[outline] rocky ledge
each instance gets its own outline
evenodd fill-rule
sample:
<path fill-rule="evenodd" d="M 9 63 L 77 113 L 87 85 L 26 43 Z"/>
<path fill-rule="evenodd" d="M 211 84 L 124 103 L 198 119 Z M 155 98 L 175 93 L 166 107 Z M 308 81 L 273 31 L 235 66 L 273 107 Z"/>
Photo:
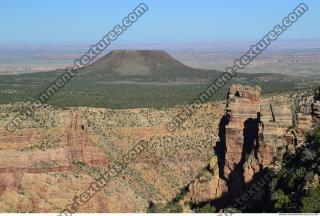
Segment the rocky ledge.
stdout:
<path fill-rule="evenodd" d="M 288 103 L 280 100 L 272 99 L 262 99 L 261 94 L 261 88 L 257 86 L 252 86 L 232 85 L 229 89 L 225 114 L 220 120 L 219 131 L 219 140 L 216 146 L 216 155 L 212 160 L 218 162 L 216 168 L 211 161 L 208 171 L 199 176 L 194 182 L 189 185 L 189 190 L 188 197 L 193 203 L 200 204 L 205 202 L 219 200 L 225 203 L 231 203 L 245 190 L 256 181 L 257 177 L 264 173 L 267 169 L 276 170 L 281 169 L 281 161 L 285 152 L 291 149 L 294 149 L 302 143 L 305 135 L 310 129 L 314 122 L 318 122 L 320 115 L 319 110 L 320 98 L 318 89 L 314 97 L 315 101 L 312 106 L 312 115 L 298 114 L 296 121 L 296 127 L 294 127 L 293 120 L 292 106 Z"/>

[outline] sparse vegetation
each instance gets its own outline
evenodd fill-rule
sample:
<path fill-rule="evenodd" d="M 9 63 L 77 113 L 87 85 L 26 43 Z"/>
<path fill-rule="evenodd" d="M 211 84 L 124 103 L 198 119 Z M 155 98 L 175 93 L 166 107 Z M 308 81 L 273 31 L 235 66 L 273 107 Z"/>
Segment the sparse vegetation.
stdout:
<path fill-rule="evenodd" d="M 164 205 L 158 205 L 151 202 L 147 211 L 147 213 L 182 213 L 183 210 L 180 204 L 176 202 L 172 202 L 167 205 L 163 206 Z"/>
<path fill-rule="evenodd" d="M 197 213 L 216 213 L 216 208 L 212 205 L 209 203 L 205 204 L 204 206 L 196 208 L 193 210 Z"/>
<path fill-rule="evenodd" d="M 320 211 L 320 204 L 319 206 L 320 200 L 320 186 L 317 186 L 316 188 L 309 191 L 307 195 L 307 196 L 302 198 L 302 203 L 301 212 L 310 213 L 319 213 Z"/>
<path fill-rule="evenodd" d="M 176 105 L 183 105 L 188 104 L 197 96 L 208 87 L 209 83 L 216 80 L 223 72 L 212 70 L 203 70 L 187 67 L 164 53 L 142 52 L 139 54 L 148 61 L 138 63 L 150 70 L 147 74 L 122 74 L 116 70 L 119 65 L 119 59 L 108 55 L 79 72 L 77 76 L 48 101 L 49 104 L 60 107 L 82 106 L 116 108 L 169 107 Z M 0 103 L 27 102 L 32 101 L 56 79 L 63 71 L 59 71 L 45 72 L 30 74 L 9 75 L 1 76 L 0 85 Z M 216 93 L 210 100 L 220 100 L 225 98 L 225 94 L 230 84 L 235 83 L 255 85 L 261 86 L 264 94 L 279 92 L 283 92 L 312 86 L 317 84 L 319 78 L 309 77 L 290 76 L 277 74 L 268 74 L 264 73 L 256 74 L 251 74 L 239 73 L 229 83 Z M 128 63 L 137 59 L 134 56 Z M 129 70 L 134 70 L 134 68 L 129 68 Z M 127 67 L 126 63 L 122 63 Z"/>
<path fill-rule="evenodd" d="M 269 201 L 271 205 L 265 205 L 265 211 L 284 212 L 319 212 L 320 190 L 319 184 L 320 168 L 320 154 L 319 149 L 320 145 L 320 127 L 316 127 L 307 137 L 307 141 L 306 146 L 303 146 L 298 149 L 292 160 L 282 166 L 284 170 L 283 175 L 276 175 L 272 180 L 269 186 L 270 195 L 270 199 Z"/>
<path fill-rule="evenodd" d="M 25 147 L 18 149 L 18 151 L 25 152 L 33 151 L 35 150 L 46 151 L 48 149 L 52 149 L 59 146 L 60 138 L 61 137 L 54 136 L 51 134 L 49 134 L 42 139 L 40 143 L 30 146 Z"/>
<path fill-rule="evenodd" d="M 53 160 L 48 160 L 50 161 L 38 161 L 34 162 L 33 167 L 35 168 L 46 169 L 50 169 L 56 167 L 58 165 L 57 161 Z"/>

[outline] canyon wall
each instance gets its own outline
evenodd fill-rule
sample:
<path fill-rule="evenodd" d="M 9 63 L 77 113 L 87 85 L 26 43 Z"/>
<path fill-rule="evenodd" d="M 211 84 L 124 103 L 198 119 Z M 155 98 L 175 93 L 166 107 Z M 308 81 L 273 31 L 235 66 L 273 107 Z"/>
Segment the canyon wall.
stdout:
<path fill-rule="evenodd" d="M 294 153 L 296 148 L 305 143 L 305 136 L 312 128 L 314 124 L 319 122 L 320 116 L 320 89 L 315 90 L 314 101 L 305 100 L 305 91 L 300 99 L 297 93 L 296 98 L 292 98 L 277 96 L 273 96 L 263 99 L 261 95 L 261 88 L 257 86 L 232 85 L 229 89 L 227 96 L 227 101 L 225 113 L 220 120 L 219 129 L 219 140 L 215 148 L 216 156 L 211 161 L 217 161 L 218 168 L 212 169 L 214 163 L 210 162 L 209 170 L 197 178 L 189 187 L 189 199 L 194 203 L 199 204 L 211 201 L 222 201 L 222 205 L 231 204 L 248 188 L 262 176 L 268 170 L 276 171 L 280 170 L 283 156 L 286 152 Z M 311 111 L 301 113 L 302 108 Z"/>
<path fill-rule="evenodd" d="M 239 196 L 248 187 L 252 184 L 259 175 L 267 169 L 277 169 L 283 155 L 286 151 L 288 144 L 295 141 L 297 133 L 291 134 L 289 129 L 293 127 L 291 107 L 288 103 L 270 98 L 264 100 L 261 96 L 261 88 L 257 86 L 232 85 L 229 89 L 227 96 L 227 101 L 225 113 L 220 120 L 219 129 L 219 140 L 215 148 L 218 167 L 213 171 L 209 168 L 209 174 L 203 175 L 194 181 L 189 187 L 189 196 L 192 201 L 198 204 L 209 201 L 221 199 L 223 203 L 229 203 Z M 310 127 L 306 118 L 300 118 L 300 130 L 305 131 Z"/>
<path fill-rule="evenodd" d="M 108 183 L 106 187 L 79 210 L 79 212 L 145 212 L 150 202 L 157 203 L 168 203 L 185 188 L 189 189 L 183 200 L 199 204 L 213 200 L 230 201 L 246 188 L 266 169 L 277 169 L 283 153 L 289 149 L 294 149 L 303 139 L 303 135 L 309 131 L 313 120 L 319 118 L 317 111 L 318 96 L 312 106 L 313 117 L 307 113 L 297 115 L 297 128 L 292 127 L 290 96 L 279 95 L 262 98 L 260 87 L 233 85 L 228 92 L 227 101 L 206 103 L 174 133 L 169 133 L 164 126 L 184 108 L 113 110 L 98 108 L 72 108 L 65 110 L 59 110 L 55 108 L 43 108 L 31 119 L 24 122 L 22 128 L 11 134 L 3 127 L 16 113 L 17 108 L 12 105 L 0 106 L 0 212 L 47 212 L 60 211 L 93 181 L 99 170 L 107 169 L 110 164 L 120 160 L 139 140 L 147 140 L 150 146 L 118 176 Z M 310 109 L 312 102 L 308 105 Z"/>
<path fill-rule="evenodd" d="M 320 121 L 320 87 L 317 89 L 316 90 L 314 96 L 314 103 L 312 105 L 312 112 L 313 120 L 317 123 L 319 123 Z"/>
<path fill-rule="evenodd" d="M 217 102 L 205 104 L 178 130 L 174 133 L 169 132 L 164 126 L 184 108 L 180 107 L 165 109 L 130 109 L 120 110 L 97 108 L 75 108 L 61 109 L 48 106 L 41 107 L 32 117 L 23 122 L 20 128 L 13 133 L 6 130 L 5 126 L 14 117 L 22 104 L 16 104 L 0 105 L 0 212 L 59 212 L 68 204 L 77 197 L 93 182 L 99 174 L 115 164 L 123 162 L 123 157 L 132 150 L 139 141 L 144 140 L 148 143 L 148 148 L 142 152 L 116 176 L 109 181 L 107 186 L 93 197 L 89 202 L 80 207 L 79 212 L 146 212 L 150 202 L 157 203 L 168 203 L 188 184 L 194 179 L 210 159 L 213 154 L 212 150 L 216 144 L 219 119 L 224 112 L 224 104 Z"/>
<path fill-rule="evenodd" d="M 227 120 L 225 127 L 225 143 L 221 143 L 225 146 L 224 156 L 223 177 L 227 180 L 230 197 L 236 197 L 254 180 L 254 176 L 266 168 L 270 168 L 277 159 L 281 158 L 285 150 L 286 142 L 285 135 L 289 127 L 292 127 L 292 116 L 290 108 L 287 104 L 282 104 L 267 100 L 263 101 L 261 97 L 261 88 L 257 86 L 253 87 L 249 86 L 236 85 L 232 85 L 229 90 L 227 98 L 226 116 Z"/>
<path fill-rule="evenodd" d="M 29 152 L 25 151 L 5 150 L 0 151 L 0 173 L 24 172 L 39 173 L 41 172 L 46 173 L 56 171 L 69 170 L 75 167 L 75 163 L 84 163 L 90 166 L 96 166 L 100 165 L 105 166 L 107 163 L 107 159 L 102 148 L 90 145 L 88 138 L 83 130 L 82 125 L 82 119 L 77 115 L 71 117 L 70 125 L 66 128 L 65 133 L 66 135 L 65 146 L 47 150 L 45 151 L 40 150 Z"/>

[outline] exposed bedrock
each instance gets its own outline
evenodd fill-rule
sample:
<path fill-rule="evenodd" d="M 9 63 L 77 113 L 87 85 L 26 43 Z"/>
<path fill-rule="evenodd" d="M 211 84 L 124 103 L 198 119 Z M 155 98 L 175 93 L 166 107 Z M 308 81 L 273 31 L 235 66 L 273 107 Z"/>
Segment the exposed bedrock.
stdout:
<path fill-rule="evenodd" d="M 281 168 L 283 157 L 285 153 L 294 153 L 299 146 L 305 143 L 305 136 L 316 123 L 317 116 L 315 111 L 316 101 L 319 100 L 319 90 L 314 98 L 313 111 L 311 115 L 312 95 L 308 96 L 311 100 L 305 100 L 305 95 L 309 95 L 312 91 L 303 94 L 299 93 L 293 97 L 286 97 L 282 95 L 272 95 L 263 99 L 261 95 L 261 88 L 257 86 L 232 85 L 229 89 L 227 96 L 227 102 L 225 112 L 220 119 L 218 127 L 218 134 L 219 138 L 214 148 L 215 154 L 211 158 L 209 165 L 205 169 L 201 169 L 197 176 L 188 186 L 188 192 L 180 203 L 185 203 L 190 200 L 194 205 L 202 206 L 209 202 L 219 208 L 223 208 L 236 204 L 245 191 L 250 190 L 258 185 L 261 189 L 271 179 L 270 172 L 278 172 Z M 249 197 L 247 206 L 255 203 L 255 201 L 263 200 L 264 189 L 254 192 L 254 197 Z M 306 112 L 301 113 L 301 109 Z"/>
<path fill-rule="evenodd" d="M 219 177 L 218 172 L 219 174 L 218 161 L 217 156 L 213 156 L 210 161 L 209 167 L 209 171 L 202 175 L 197 178 L 193 183 L 189 185 L 189 199 L 194 203 L 198 204 L 206 202 L 214 199 L 218 197 L 222 197 L 225 192 L 226 194 L 227 190 L 227 186 L 225 181 Z"/>
<path fill-rule="evenodd" d="M 312 105 L 312 112 L 313 120 L 317 123 L 319 123 L 320 121 L 320 87 L 315 90 L 314 99 L 314 103 Z"/>
<path fill-rule="evenodd" d="M 305 142 L 305 136 L 315 124 L 319 122 L 320 113 L 319 112 L 320 93 L 318 88 L 314 97 L 314 102 L 312 106 L 312 116 L 309 112 L 294 114 L 293 112 L 303 107 L 307 110 L 310 110 L 312 101 L 307 105 L 302 103 L 297 107 L 293 106 L 302 98 L 285 100 L 279 96 L 273 96 L 262 100 L 261 93 L 261 88 L 257 86 L 253 86 L 232 85 L 229 89 L 227 96 L 227 103 L 225 113 L 220 120 L 219 127 L 219 141 L 216 143 L 215 150 L 216 155 L 211 158 L 207 171 L 202 171 L 196 179 L 188 186 L 189 192 L 186 200 L 191 200 L 194 204 L 201 205 L 207 202 L 213 202 L 217 208 L 221 208 L 235 204 L 235 200 L 241 196 L 243 192 L 259 182 L 264 181 L 270 177 L 267 173 L 271 170 L 276 172 L 281 169 L 282 160 L 285 153 L 294 153 L 297 148 Z M 263 190 L 255 194 L 255 199 L 262 199 Z M 295 128 L 292 122 L 296 123 Z"/>
<path fill-rule="evenodd" d="M 281 159 L 287 144 L 285 135 L 292 124 L 292 114 L 289 106 L 285 104 L 274 103 L 269 101 L 263 101 L 261 97 L 261 88 L 257 86 L 251 87 L 252 86 L 232 85 L 229 90 L 227 97 L 227 102 L 226 113 L 224 117 L 225 124 L 221 125 L 223 133 L 220 134 L 220 142 L 218 148 L 221 150 L 217 152 L 220 160 L 221 177 L 225 179 L 227 183 L 230 201 L 239 196 L 244 189 L 254 181 L 254 177 L 258 175 L 262 171 L 267 168 L 272 168 L 276 160 Z"/>
<path fill-rule="evenodd" d="M 236 198 L 253 182 L 255 177 L 259 176 L 266 168 L 271 168 L 276 160 L 280 159 L 286 150 L 287 140 L 286 134 L 290 126 L 292 126 L 292 116 L 290 108 L 287 104 L 281 104 L 268 101 L 262 101 L 261 94 L 261 88 L 257 86 L 253 87 L 249 86 L 236 85 L 232 85 L 227 95 L 227 102 L 225 115 L 221 118 L 219 126 L 219 140 L 215 148 L 217 162 L 216 169 L 212 169 L 215 159 L 213 156 L 210 163 L 210 171 L 196 179 L 196 181 L 189 186 L 189 196 L 194 203 L 201 203 L 212 200 L 218 200 L 223 203 L 227 202 L 231 202 Z"/>
<path fill-rule="evenodd" d="M 21 152 L 13 150 L 0 150 L 0 173 L 15 172 L 45 173 L 53 171 L 60 171 L 73 169 L 75 167 L 75 163 L 82 162 L 90 166 L 99 166 L 107 164 L 107 159 L 102 148 L 96 146 L 92 146 L 85 132 L 82 128 L 82 119 L 77 115 L 73 115 L 71 119 L 69 127 L 65 131 L 66 135 L 65 146 L 51 149 L 44 151 Z"/>

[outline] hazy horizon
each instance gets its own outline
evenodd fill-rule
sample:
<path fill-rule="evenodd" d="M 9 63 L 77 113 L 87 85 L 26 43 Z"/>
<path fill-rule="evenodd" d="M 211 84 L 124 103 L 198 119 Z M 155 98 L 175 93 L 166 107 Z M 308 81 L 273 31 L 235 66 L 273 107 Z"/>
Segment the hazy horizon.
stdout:
<path fill-rule="evenodd" d="M 167 52 L 185 64 L 194 67 L 206 69 L 223 69 L 242 53 L 247 51 L 250 46 L 260 40 L 275 25 L 281 23 L 283 17 L 295 8 L 300 2 L 296 0 L 278 1 L 274 0 L 261 2 L 255 5 L 250 2 L 235 2 L 228 4 L 206 0 L 199 2 L 189 2 L 155 1 L 147 0 L 143 2 L 149 9 L 142 19 L 137 21 L 134 26 L 116 39 L 99 57 L 115 49 L 159 49 Z M 32 0 L 27 3 L 16 0 L 3 0 L 0 10 L 0 28 L 4 30 L 0 36 L 0 74 L 46 71 L 63 68 L 71 65 L 74 59 L 78 58 L 125 17 L 131 10 L 141 3 L 135 0 L 129 2 L 125 1 L 109 2 L 98 0 L 88 2 L 84 1 L 64 1 L 60 0 L 50 3 L 37 0 Z M 308 0 L 303 2 L 309 7 L 308 13 L 276 41 L 259 58 L 267 57 L 268 53 L 274 53 L 287 56 L 289 52 L 313 52 L 317 53 L 320 48 L 320 30 L 314 27 L 319 19 L 320 2 Z"/>
<path fill-rule="evenodd" d="M 73 61 L 84 53 L 90 46 L 90 42 L 72 42 L 56 42 L 46 43 L 42 42 L 38 43 L 14 42 L 0 42 L 0 74 L 8 74 L 24 72 L 30 72 L 47 71 L 64 68 L 71 65 Z M 242 53 L 246 51 L 255 40 L 243 40 L 207 41 L 190 41 L 189 43 L 181 42 L 173 42 L 169 43 L 159 42 L 150 43 L 146 42 L 126 43 L 116 42 L 109 47 L 100 57 L 106 54 L 112 50 L 121 49 L 151 49 L 164 50 L 188 66 L 205 69 L 213 69 L 222 70 L 238 56 Z M 283 57 L 292 56 L 296 54 L 301 54 L 312 53 L 312 59 L 318 63 L 320 60 L 320 39 L 279 39 L 267 50 L 257 59 L 257 63 L 272 54 L 275 56 L 279 55 Z"/>

